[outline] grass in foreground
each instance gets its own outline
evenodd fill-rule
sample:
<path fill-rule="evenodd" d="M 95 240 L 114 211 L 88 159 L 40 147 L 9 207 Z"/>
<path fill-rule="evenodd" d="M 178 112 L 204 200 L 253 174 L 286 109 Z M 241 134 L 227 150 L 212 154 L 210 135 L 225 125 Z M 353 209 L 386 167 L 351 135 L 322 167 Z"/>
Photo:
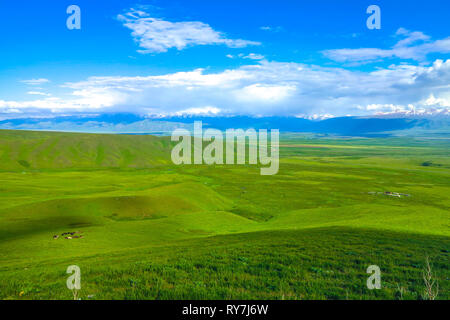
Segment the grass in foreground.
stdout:
<path fill-rule="evenodd" d="M 426 257 L 430 258 L 440 287 L 438 299 L 448 299 L 448 262 L 450 231 L 450 175 L 449 144 L 446 140 L 376 139 L 345 139 L 290 137 L 282 143 L 280 173 L 274 177 L 260 176 L 258 168 L 251 166 L 173 166 L 168 161 L 169 141 L 152 137 L 48 133 L 35 133 L 4 131 L 0 133 L 0 230 L 0 299 L 72 299 L 71 293 L 65 286 L 67 265 L 80 265 L 82 276 L 81 299 L 402 299 L 425 299 L 422 272 Z M 369 291 L 366 286 L 366 268 L 374 263 L 382 269 L 382 290 Z M 68 240 L 61 238 L 53 241 L 53 235 L 70 231 L 82 231 L 85 238 Z M 403 192 L 411 197 L 396 198 L 372 192 Z"/>
<path fill-rule="evenodd" d="M 448 276 L 449 242 L 447 237 L 426 236 L 414 234 L 334 227 L 330 228 L 307 229 L 300 231 L 268 231 L 221 236 L 178 242 L 170 244 L 99 255 L 89 255 L 77 258 L 44 261 L 38 268 L 29 262 L 19 266 L 2 268 L 0 283 L 8 283 L 2 289 L 0 297 L 4 299 L 72 299 L 71 293 L 65 286 L 65 270 L 69 264 L 78 264 L 82 271 L 82 289 L 78 295 L 83 299 L 328 299 L 426 299 L 424 282 L 422 276 L 426 257 L 430 257 L 434 273 L 439 284 L 439 299 L 448 299 Z M 382 290 L 368 290 L 366 286 L 366 268 L 373 263 L 382 267 Z"/>

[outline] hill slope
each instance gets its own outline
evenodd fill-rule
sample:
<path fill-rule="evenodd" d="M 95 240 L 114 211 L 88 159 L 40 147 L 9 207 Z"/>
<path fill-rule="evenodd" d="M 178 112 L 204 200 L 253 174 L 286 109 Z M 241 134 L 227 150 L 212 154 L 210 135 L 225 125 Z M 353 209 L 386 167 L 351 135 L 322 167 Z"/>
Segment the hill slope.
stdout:
<path fill-rule="evenodd" d="M 0 130 L 0 170 L 48 169 L 63 168 L 112 168 L 116 167 L 129 168 L 141 168 L 150 167 L 170 161 L 170 138 L 166 137 L 118 135 L 47 132 Z"/>
<path fill-rule="evenodd" d="M 0 131 L 0 299 L 72 298 L 65 286 L 67 265 L 77 264 L 83 271 L 81 299 L 198 299 L 208 298 L 227 299 L 345 299 L 392 299 L 399 296 L 399 286 L 404 287 L 404 299 L 424 299 L 422 271 L 425 259 L 429 257 L 441 289 L 438 299 L 448 299 L 449 216 L 450 200 L 448 142 L 442 139 L 378 138 L 310 138 L 292 134 L 282 140 L 279 175 L 261 176 L 258 166 L 242 165 L 197 165 L 175 166 L 170 163 L 170 139 L 145 136 L 84 134 L 49 132 Z M 378 264 L 383 272 L 383 290 L 371 291 L 366 288 L 367 265 Z M 385 191 L 399 192 L 409 196 L 391 197 Z M 66 239 L 67 232 L 78 238 Z"/>

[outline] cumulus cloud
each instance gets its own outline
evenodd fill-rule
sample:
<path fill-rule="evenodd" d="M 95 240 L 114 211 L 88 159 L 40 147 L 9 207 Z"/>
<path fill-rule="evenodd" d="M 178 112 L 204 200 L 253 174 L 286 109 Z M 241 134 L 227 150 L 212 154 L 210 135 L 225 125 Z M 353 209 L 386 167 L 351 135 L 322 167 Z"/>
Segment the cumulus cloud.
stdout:
<path fill-rule="evenodd" d="M 253 115 L 303 115 L 307 117 L 321 117 L 406 112 L 414 107 L 414 110 L 448 110 L 450 98 L 450 61 L 437 60 L 429 67 L 406 64 L 394 65 L 369 72 L 356 71 L 334 67 L 324 67 L 304 64 L 261 60 L 257 64 L 244 66 L 219 72 L 207 72 L 203 69 L 158 75 L 130 77 L 91 77 L 83 81 L 68 83 L 62 85 L 70 94 L 68 98 L 48 97 L 43 99 L 22 101 L 8 101 L 0 100 L 0 113 L 5 113 L 9 110 L 31 113 L 37 111 L 41 113 L 46 112 L 134 112 L 142 114 L 162 115 L 187 114 L 234 115 L 238 114 Z"/>
<path fill-rule="evenodd" d="M 128 13 L 118 15 L 118 19 L 123 23 L 123 25 L 132 31 L 131 35 L 142 49 L 137 52 L 144 53 L 157 53 L 166 52 L 171 48 L 182 50 L 189 46 L 200 45 L 225 45 L 231 48 L 241 48 L 253 45 L 260 45 L 260 42 L 238 39 L 233 39 L 227 38 L 225 34 L 215 30 L 209 25 L 205 23 L 197 21 L 174 22 L 152 17 L 146 11 L 131 9 Z"/>
<path fill-rule="evenodd" d="M 450 94 L 447 94 L 446 97 L 437 98 L 433 95 L 435 94 L 430 94 L 430 95 L 423 103 L 423 105 L 428 106 L 429 106 L 450 107 Z"/>
<path fill-rule="evenodd" d="M 431 41 L 429 36 L 419 31 L 415 31 L 413 32 L 403 28 L 399 28 L 396 33 L 396 37 L 403 37 L 394 46 L 388 49 L 372 48 L 368 48 L 348 49 L 350 48 L 326 50 L 322 53 L 329 58 L 338 62 L 371 62 L 379 60 L 377 59 L 390 58 L 410 59 L 418 61 L 424 60 L 428 54 L 435 53 L 450 53 L 450 37 L 440 40 Z"/>

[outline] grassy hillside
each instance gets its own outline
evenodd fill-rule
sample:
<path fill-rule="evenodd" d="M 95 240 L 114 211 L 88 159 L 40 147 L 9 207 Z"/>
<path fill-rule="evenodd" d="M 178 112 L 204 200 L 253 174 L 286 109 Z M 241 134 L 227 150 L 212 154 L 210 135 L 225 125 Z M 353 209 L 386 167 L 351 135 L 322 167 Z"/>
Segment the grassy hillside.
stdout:
<path fill-rule="evenodd" d="M 65 270 L 69 264 L 77 264 L 82 269 L 82 288 L 80 292 L 81 299 L 330 299 L 421 299 L 425 296 L 422 276 L 424 248 L 433 258 L 433 267 L 440 280 L 440 299 L 448 299 L 448 284 L 445 280 L 448 268 L 448 238 L 404 233 L 383 232 L 371 230 L 334 227 L 301 230 L 272 231 L 245 233 L 179 241 L 164 244 L 102 254 L 92 254 L 69 258 L 59 255 L 49 260 L 41 261 L 38 269 L 32 261 L 0 269 L 0 282 L 7 285 L 3 286 L 2 298 L 17 299 L 22 291 L 22 298 L 61 299 L 72 299 L 72 293 L 65 288 Z M 367 265 L 378 264 L 382 270 L 382 290 L 369 291 L 365 286 Z"/>
<path fill-rule="evenodd" d="M 131 168 L 140 167 L 149 167 L 163 163 L 167 163 L 170 159 L 170 138 L 159 138 L 151 136 L 105 135 L 100 135 L 77 133 L 42 132 L 24 131 L 0 130 L 0 169 L 5 170 L 67 168 L 98 168 L 127 167 Z"/>
<path fill-rule="evenodd" d="M 170 145 L 168 139 L 148 136 L 102 135 L 60 133 L 0 131 L 0 179 L 0 299 L 71 298 L 71 293 L 65 286 L 67 265 L 77 264 L 82 268 L 82 298 L 151 299 L 191 298 L 345 299 L 425 299 L 422 272 L 426 257 L 430 259 L 440 287 L 438 298 L 449 299 L 450 179 L 449 141 L 440 139 L 402 139 L 318 138 L 301 135 L 288 135 L 282 140 L 280 171 L 276 176 L 261 176 L 259 168 L 252 166 L 211 166 L 199 165 L 173 166 L 170 161 Z M 382 269 L 383 289 L 371 292 L 366 286 L 366 268 L 374 263 Z M 52 236 L 77 231 L 84 237 L 69 240 Z M 386 195 L 385 190 L 410 195 L 398 198 Z"/>

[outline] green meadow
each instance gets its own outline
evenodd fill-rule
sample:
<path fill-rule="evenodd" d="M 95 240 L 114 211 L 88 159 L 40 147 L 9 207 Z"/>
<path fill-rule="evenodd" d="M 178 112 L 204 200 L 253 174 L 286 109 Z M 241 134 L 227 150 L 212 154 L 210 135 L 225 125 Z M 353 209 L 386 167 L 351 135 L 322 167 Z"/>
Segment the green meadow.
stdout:
<path fill-rule="evenodd" d="M 450 142 L 448 138 L 408 137 L 364 138 L 323 136 L 308 134 L 283 134 L 280 143 L 280 167 L 277 175 L 262 176 L 257 165 L 173 165 L 170 159 L 172 144 L 168 137 L 40 132 L 0 130 L 0 299 L 73 299 L 73 293 L 66 286 L 67 266 L 76 265 L 81 268 L 81 289 L 77 295 L 82 299 L 412 299 L 428 299 L 423 274 L 428 259 L 438 291 L 436 299 L 449 299 L 450 201 Z M 381 290 L 369 290 L 366 285 L 369 265 L 378 265 L 381 270 Z M 53 237 L 67 232 L 78 232 L 79 238 Z M 401 192 L 400 198 L 384 192 Z"/>

